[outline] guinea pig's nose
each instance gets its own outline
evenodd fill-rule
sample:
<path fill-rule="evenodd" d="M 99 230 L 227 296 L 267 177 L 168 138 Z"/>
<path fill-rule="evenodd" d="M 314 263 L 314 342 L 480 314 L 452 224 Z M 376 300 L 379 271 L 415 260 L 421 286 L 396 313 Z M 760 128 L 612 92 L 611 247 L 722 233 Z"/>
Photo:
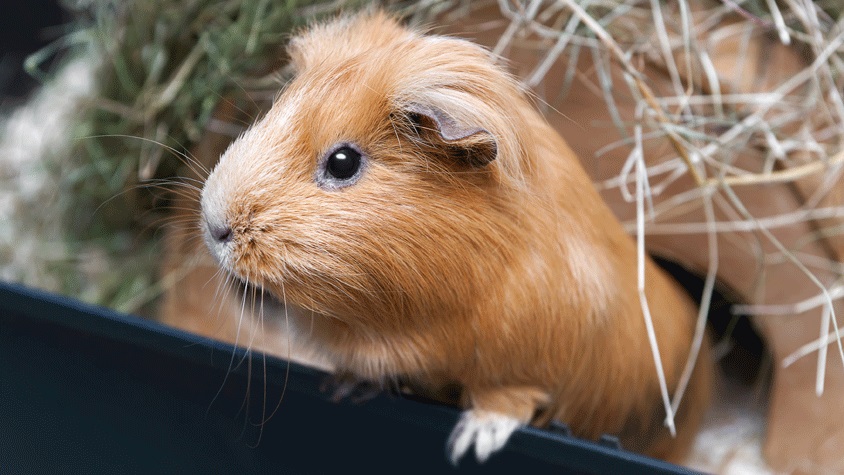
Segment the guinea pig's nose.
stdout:
<path fill-rule="evenodd" d="M 231 241 L 233 237 L 233 232 L 230 226 L 226 225 L 217 225 L 208 223 L 209 232 L 212 238 L 216 241 L 223 244 L 227 243 Z"/>

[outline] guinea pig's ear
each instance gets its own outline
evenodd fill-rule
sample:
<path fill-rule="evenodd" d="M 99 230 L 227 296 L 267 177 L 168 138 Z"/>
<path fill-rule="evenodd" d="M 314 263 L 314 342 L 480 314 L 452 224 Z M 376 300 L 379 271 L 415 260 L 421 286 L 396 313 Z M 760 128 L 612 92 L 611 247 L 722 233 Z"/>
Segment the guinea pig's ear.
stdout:
<path fill-rule="evenodd" d="M 453 117 L 439 108 L 422 104 L 414 103 L 405 107 L 408 118 L 413 125 L 417 134 L 425 141 L 437 146 L 445 148 L 449 154 L 472 165 L 483 166 L 495 159 L 497 155 L 497 142 L 491 133 L 483 128 L 469 124 L 461 124 Z"/>

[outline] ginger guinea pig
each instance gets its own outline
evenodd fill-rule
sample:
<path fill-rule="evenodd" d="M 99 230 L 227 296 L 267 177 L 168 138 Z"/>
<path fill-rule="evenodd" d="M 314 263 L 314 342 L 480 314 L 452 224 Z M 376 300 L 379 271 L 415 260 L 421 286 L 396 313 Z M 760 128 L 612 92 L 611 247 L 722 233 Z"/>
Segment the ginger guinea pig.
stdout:
<path fill-rule="evenodd" d="M 457 384 L 464 412 L 449 441 L 448 452 L 455 462 L 473 445 L 479 461 L 499 449 L 518 426 L 560 420 L 569 424 L 576 435 L 592 439 L 604 433 L 618 434 L 624 447 L 675 461 L 687 447 L 709 398 L 711 364 L 704 350 L 677 419 L 679 435 L 673 439 L 663 424 L 665 412 L 636 286 L 636 246 L 600 198 L 572 151 L 529 103 L 516 81 L 496 64 L 490 52 L 465 40 L 424 35 L 405 28 L 384 14 L 366 14 L 315 26 L 291 41 L 289 52 L 296 74 L 269 112 L 229 147 L 205 183 L 201 199 L 206 242 L 223 269 L 297 309 L 293 337 L 306 341 L 344 372 L 377 384 L 397 380 L 432 390 Z M 649 260 L 646 264 L 647 293 L 669 391 L 676 387 L 691 345 L 696 310 L 684 293 Z"/>

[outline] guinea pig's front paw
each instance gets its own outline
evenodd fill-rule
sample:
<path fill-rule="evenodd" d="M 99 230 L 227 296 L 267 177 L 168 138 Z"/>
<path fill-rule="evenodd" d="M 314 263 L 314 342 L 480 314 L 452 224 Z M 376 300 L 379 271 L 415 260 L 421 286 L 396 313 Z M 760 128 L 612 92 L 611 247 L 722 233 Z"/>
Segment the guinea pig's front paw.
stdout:
<path fill-rule="evenodd" d="M 383 390 L 382 386 L 374 382 L 363 380 L 349 373 L 342 372 L 328 376 L 323 382 L 320 388 L 322 392 L 330 393 L 331 402 L 338 403 L 345 400 L 349 400 L 353 403 L 361 403 L 372 399 L 379 395 Z"/>
<path fill-rule="evenodd" d="M 478 462 L 485 462 L 492 453 L 502 448 L 514 431 L 524 424 L 514 417 L 495 412 L 476 410 L 468 410 L 463 412 L 456 426 L 449 437 L 447 451 L 452 462 L 455 466 L 473 444 Z"/>

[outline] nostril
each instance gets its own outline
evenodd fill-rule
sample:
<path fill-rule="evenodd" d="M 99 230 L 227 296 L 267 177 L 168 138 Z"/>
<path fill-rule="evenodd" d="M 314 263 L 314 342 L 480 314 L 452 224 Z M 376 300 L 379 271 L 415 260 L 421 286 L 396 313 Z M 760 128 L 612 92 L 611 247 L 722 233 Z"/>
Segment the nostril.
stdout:
<path fill-rule="evenodd" d="M 231 241 L 233 236 L 233 232 L 230 226 L 221 226 L 213 225 L 209 223 L 208 227 L 212 238 L 218 242 L 223 243 L 227 243 Z"/>

